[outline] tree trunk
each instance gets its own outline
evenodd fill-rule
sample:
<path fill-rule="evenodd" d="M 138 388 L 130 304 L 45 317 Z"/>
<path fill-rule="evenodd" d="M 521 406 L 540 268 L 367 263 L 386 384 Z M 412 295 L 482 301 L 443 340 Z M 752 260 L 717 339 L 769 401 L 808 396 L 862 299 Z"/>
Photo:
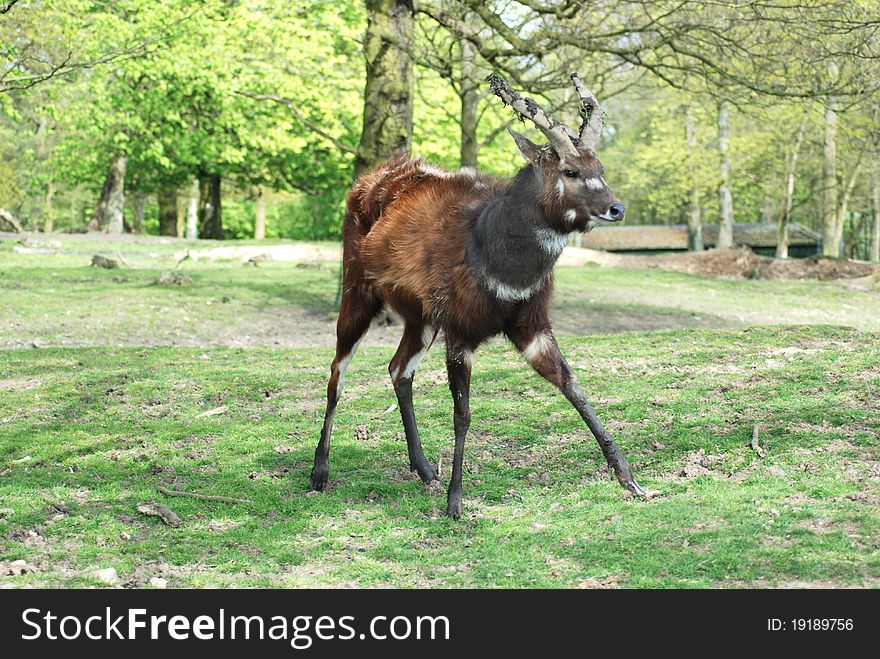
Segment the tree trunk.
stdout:
<path fill-rule="evenodd" d="M 177 200 L 176 236 L 182 239 L 185 234 L 185 219 L 187 199 L 178 191 Z"/>
<path fill-rule="evenodd" d="M 124 204 L 124 179 L 127 162 L 125 155 L 115 157 L 109 168 L 99 201 L 94 210 L 89 226 L 89 230 L 100 230 L 105 228 L 110 233 L 121 233 L 123 225 L 122 220 L 122 212 Z M 113 218 L 114 230 L 110 229 L 111 213 L 118 213 L 118 216 Z"/>
<path fill-rule="evenodd" d="M 693 167 L 691 167 L 691 187 L 689 191 L 689 208 L 687 217 L 688 247 L 689 251 L 699 252 L 704 250 L 704 244 L 702 234 L 702 213 L 699 188 L 696 182 L 697 178 Z M 692 107 L 688 106 L 686 110 L 686 136 L 688 148 L 692 158 L 697 148 L 696 126 Z"/>
<path fill-rule="evenodd" d="M 37 162 L 42 164 L 45 161 L 47 149 L 47 140 L 46 136 L 48 123 L 47 117 L 41 114 L 36 134 L 37 141 L 36 156 Z M 31 226 L 31 230 L 35 233 L 40 232 L 40 214 L 36 211 L 41 205 L 35 200 L 31 214 L 30 220 Z"/>
<path fill-rule="evenodd" d="M 159 234 L 163 236 L 177 236 L 177 201 L 178 193 L 176 189 L 163 190 L 158 193 L 159 219 Z"/>
<path fill-rule="evenodd" d="M 265 197 L 266 197 L 264 189 L 261 186 L 258 191 L 258 195 L 255 204 L 255 223 L 254 236 L 255 240 L 261 240 L 265 239 L 266 202 Z"/>
<path fill-rule="evenodd" d="M 474 61 L 476 57 L 475 47 L 471 42 L 465 39 L 460 39 L 461 55 L 461 71 L 462 75 L 461 86 L 461 113 L 460 117 L 461 143 L 460 159 L 462 167 L 477 167 L 479 148 L 477 137 L 478 114 L 478 85 L 481 81 L 477 81 Z"/>
<path fill-rule="evenodd" d="M 124 182 L 126 173 L 127 161 L 127 156 L 121 155 L 115 158 L 111 166 L 112 178 L 112 184 L 109 191 L 105 208 L 106 224 L 106 231 L 110 234 L 121 234 L 123 230 L 124 200 Z"/>
<path fill-rule="evenodd" d="M 144 234 L 144 222 L 146 199 L 146 195 L 140 192 L 135 199 L 135 208 L 134 219 L 132 227 L 134 234 Z"/>
<path fill-rule="evenodd" d="M 836 155 L 837 118 L 834 98 L 827 98 L 825 106 L 823 164 L 822 222 L 823 256 L 840 257 L 841 244 L 836 239 L 836 229 L 838 209 L 838 189 Z"/>
<path fill-rule="evenodd" d="M 101 229 L 104 223 L 105 219 L 107 202 L 109 197 L 109 193 L 112 182 L 112 169 L 105 179 L 105 181 L 99 201 L 94 210 L 88 226 L 90 230 L 96 231 Z"/>
<path fill-rule="evenodd" d="M 871 189 L 873 220 L 872 235 L 869 256 L 869 260 L 876 262 L 880 262 L 880 163 L 875 163 L 871 179 Z"/>
<path fill-rule="evenodd" d="M 839 205 L 835 222 L 834 237 L 835 244 L 840 245 L 840 255 L 843 256 L 843 236 L 846 217 L 848 213 L 848 207 L 850 199 L 861 169 L 861 153 L 855 165 L 839 201 Z"/>
<path fill-rule="evenodd" d="M 785 183 L 785 195 L 782 213 L 778 222 L 776 256 L 778 258 L 788 258 L 789 244 L 789 228 L 793 206 L 796 178 L 796 168 L 807 125 L 808 115 L 805 113 L 800 124 L 794 146 L 787 159 L 787 163 Z"/>
<path fill-rule="evenodd" d="M 362 133 L 355 160 L 355 177 L 360 175 L 380 161 L 393 153 L 409 150 L 411 145 L 413 102 L 413 65 L 406 51 L 412 42 L 413 30 L 413 0 L 366 0 L 368 23 L 364 41 L 364 53 L 366 61 L 366 81 L 364 97 L 365 101 Z M 393 35 L 395 44 L 386 39 L 384 35 Z"/>
<path fill-rule="evenodd" d="M 52 233 L 54 229 L 54 208 L 53 203 L 54 199 L 55 187 L 54 183 L 50 182 L 47 185 L 44 207 L 44 220 L 43 231 L 46 233 Z"/>
<path fill-rule="evenodd" d="M 194 240 L 198 238 L 199 191 L 199 182 L 197 178 L 194 178 L 190 186 L 188 197 L 186 220 L 186 228 L 185 237 L 189 240 Z"/>
<path fill-rule="evenodd" d="M 30 227 L 30 231 L 37 234 L 40 230 L 40 223 L 39 202 L 35 199 L 31 199 L 30 204 L 22 208 L 20 212 L 23 212 L 29 221 Z"/>
<path fill-rule="evenodd" d="M 200 192 L 199 225 L 199 234 L 202 238 L 217 239 L 223 239 L 221 197 L 221 188 L 222 180 L 220 175 L 216 174 L 202 175 L 199 180 Z"/>
<path fill-rule="evenodd" d="M 729 107 L 727 102 L 722 101 L 718 106 L 718 147 L 720 162 L 720 178 L 719 193 L 720 215 L 717 248 L 733 248 L 733 229 L 734 219 L 730 172 L 731 164 L 729 149 L 730 130 L 729 119 Z"/>
<path fill-rule="evenodd" d="M 86 210 L 80 187 L 74 187 L 70 194 L 70 216 L 73 220 L 75 227 L 81 227 L 80 223 L 86 220 Z"/>

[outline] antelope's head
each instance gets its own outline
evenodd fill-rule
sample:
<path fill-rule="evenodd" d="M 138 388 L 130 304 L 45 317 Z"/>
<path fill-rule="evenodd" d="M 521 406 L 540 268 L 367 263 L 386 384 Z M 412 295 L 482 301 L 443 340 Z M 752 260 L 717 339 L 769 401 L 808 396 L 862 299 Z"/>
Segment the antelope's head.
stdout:
<path fill-rule="evenodd" d="M 583 85 L 575 73 L 571 77 L 582 103 L 581 115 L 582 123 L 577 133 L 551 117 L 532 99 L 521 97 L 498 76 L 494 74 L 488 78 L 493 91 L 523 117 L 531 120 L 548 139 L 548 144 L 538 145 L 513 130 L 509 131 L 524 157 L 533 165 L 542 185 L 539 201 L 551 226 L 561 232 L 586 231 L 597 225 L 622 221 L 626 209 L 604 180 L 604 169 L 596 154 L 602 127 L 602 114 L 595 96 Z"/>

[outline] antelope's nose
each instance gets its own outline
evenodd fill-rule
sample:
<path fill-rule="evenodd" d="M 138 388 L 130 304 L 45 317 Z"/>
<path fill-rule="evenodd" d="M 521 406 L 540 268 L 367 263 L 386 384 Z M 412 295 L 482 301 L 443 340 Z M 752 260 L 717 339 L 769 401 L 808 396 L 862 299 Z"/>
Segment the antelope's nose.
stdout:
<path fill-rule="evenodd" d="M 610 206 L 609 213 L 610 218 L 615 221 L 619 221 L 623 219 L 625 214 L 625 205 L 619 202 L 616 202 Z"/>

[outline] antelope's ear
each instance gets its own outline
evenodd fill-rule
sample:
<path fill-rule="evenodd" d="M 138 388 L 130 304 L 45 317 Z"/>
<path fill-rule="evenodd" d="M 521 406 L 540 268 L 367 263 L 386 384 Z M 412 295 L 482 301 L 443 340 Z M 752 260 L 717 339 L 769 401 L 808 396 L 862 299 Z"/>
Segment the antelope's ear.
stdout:
<path fill-rule="evenodd" d="M 522 155 L 530 162 L 534 164 L 537 164 L 541 151 L 540 147 L 521 134 L 509 128 L 508 131 L 513 138 Z"/>

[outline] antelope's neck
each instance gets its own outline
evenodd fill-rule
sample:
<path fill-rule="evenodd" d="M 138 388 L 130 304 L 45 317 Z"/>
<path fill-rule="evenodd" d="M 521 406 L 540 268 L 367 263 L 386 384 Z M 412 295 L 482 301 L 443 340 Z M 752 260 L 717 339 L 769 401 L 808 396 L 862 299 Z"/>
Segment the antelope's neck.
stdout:
<path fill-rule="evenodd" d="M 482 212 L 474 227 L 467 258 L 473 270 L 486 288 L 500 300 L 512 302 L 529 299 L 547 285 L 554 265 L 567 241 L 567 234 L 558 233 L 551 228 L 538 201 L 541 190 L 541 183 L 531 165 L 521 171 L 504 194 L 490 203 Z"/>

